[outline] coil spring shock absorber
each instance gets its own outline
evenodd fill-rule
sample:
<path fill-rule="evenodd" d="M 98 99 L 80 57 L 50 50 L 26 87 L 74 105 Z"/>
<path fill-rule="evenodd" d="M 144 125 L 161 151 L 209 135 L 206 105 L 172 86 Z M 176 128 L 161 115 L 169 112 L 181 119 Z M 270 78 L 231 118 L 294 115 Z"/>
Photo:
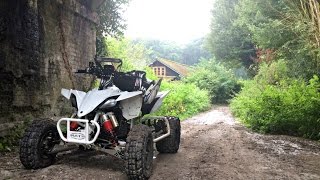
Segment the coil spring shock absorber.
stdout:
<path fill-rule="evenodd" d="M 113 113 L 106 113 L 108 114 L 103 114 L 102 117 L 102 125 L 104 129 L 104 130 L 112 135 L 113 135 L 113 129 L 119 126 L 119 125 L 116 118 Z"/>
<path fill-rule="evenodd" d="M 73 131 L 77 129 L 79 125 L 78 124 L 76 121 L 71 121 L 70 124 L 70 130 Z"/>
<path fill-rule="evenodd" d="M 113 146 L 117 146 L 118 143 L 116 135 L 114 133 L 114 128 L 118 127 L 119 126 L 117 121 L 116 118 L 113 113 L 106 113 L 108 114 L 103 114 L 101 117 L 102 127 L 104 130 L 108 135 L 111 142 Z"/>
<path fill-rule="evenodd" d="M 102 121 L 103 121 L 102 125 L 104 130 L 109 133 L 113 134 L 113 127 L 111 122 L 105 114 L 103 115 L 102 116 Z"/>

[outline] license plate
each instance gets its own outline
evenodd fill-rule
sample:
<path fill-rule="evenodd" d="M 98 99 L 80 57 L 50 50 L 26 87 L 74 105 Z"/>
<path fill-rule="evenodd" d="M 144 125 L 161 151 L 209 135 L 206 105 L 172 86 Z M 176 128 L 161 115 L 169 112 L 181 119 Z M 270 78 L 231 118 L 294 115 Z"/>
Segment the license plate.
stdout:
<path fill-rule="evenodd" d="M 69 131 L 68 138 L 68 140 L 75 141 L 86 141 L 86 134 L 83 132 L 73 131 Z"/>

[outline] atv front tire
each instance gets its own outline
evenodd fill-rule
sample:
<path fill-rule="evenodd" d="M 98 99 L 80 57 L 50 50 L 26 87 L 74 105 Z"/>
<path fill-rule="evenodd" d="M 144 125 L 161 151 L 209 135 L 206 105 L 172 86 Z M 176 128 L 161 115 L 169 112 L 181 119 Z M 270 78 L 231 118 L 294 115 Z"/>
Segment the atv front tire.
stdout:
<path fill-rule="evenodd" d="M 28 169 L 36 169 L 45 167 L 49 166 L 53 164 L 55 160 L 56 154 L 48 154 L 59 141 L 60 138 L 57 129 L 52 120 L 48 119 L 41 119 L 39 120 L 34 120 L 32 124 L 28 127 L 22 138 L 20 142 L 20 160 L 24 167 Z"/>
<path fill-rule="evenodd" d="M 181 129 L 180 122 L 179 118 L 175 117 L 165 117 L 168 118 L 168 119 L 170 127 L 170 135 L 162 140 L 156 143 L 156 147 L 158 152 L 163 153 L 175 153 L 178 151 L 180 143 Z"/>
<path fill-rule="evenodd" d="M 125 152 L 126 168 L 126 172 L 130 180 L 131 179 L 148 179 L 151 175 L 152 171 L 153 155 L 153 139 L 152 132 L 151 128 L 145 125 L 135 125 L 130 131 L 128 135 L 127 140 Z"/>

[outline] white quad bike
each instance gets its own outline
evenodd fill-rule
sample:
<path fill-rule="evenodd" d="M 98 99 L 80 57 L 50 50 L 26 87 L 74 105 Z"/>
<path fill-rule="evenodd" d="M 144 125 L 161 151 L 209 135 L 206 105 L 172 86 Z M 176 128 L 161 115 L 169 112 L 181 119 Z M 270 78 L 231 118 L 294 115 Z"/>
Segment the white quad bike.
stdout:
<path fill-rule="evenodd" d="M 20 142 L 20 159 L 22 164 L 28 169 L 36 169 L 46 167 L 54 163 L 57 153 L 77 148 L 84 150 L 88 149 L 101 151 L 115 156 L 124 160 L 127 174 L 130 179 L 147 179 L 151 176 L 154 151 L 154 143 L 158 152 L 163 153 L 175 153 L 178 151 L 180 142 L 180 122 L 178 118 L 174 117 L 159 117 L 143 116 L 156 111 L 161 105 L 164 98 L 169 92 L 158 92 L 161 83 L 161 79 L 156 82 L 150 81 L 145 77 L 146 73 L 142 71 L 121 72 L 117 71 L 121 68 L 122 62 L 120 59 L 107 58 L 95 58 L 95 61 L 89 63 L 89 67 L 84 70 L 78 70 L 79 73 L 91 74 L 97 76 L 100 80 L 100 87 L 86 92 L 75 90 L 62 89 L 61 93 L 65 98 L 69 99 L 71 104 L 75 108 L 75 113 L 69 118 L 63 118 L 55 122 L 49 119 L 44 119 L 34 120 L 32 124 L 27 129 Z"/>

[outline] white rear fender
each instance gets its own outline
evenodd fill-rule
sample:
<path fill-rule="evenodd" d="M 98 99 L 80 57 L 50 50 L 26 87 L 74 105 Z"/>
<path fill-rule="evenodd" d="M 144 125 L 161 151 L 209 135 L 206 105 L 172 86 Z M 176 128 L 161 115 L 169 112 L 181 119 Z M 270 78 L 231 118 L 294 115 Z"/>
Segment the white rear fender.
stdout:
<path fill-rule="evenodd" d="M 115 100 L 119 102 L 120 102 L 121 108 L 122 106 L 123 117 L 127 119 L 127 120 L 135 118 L 139 116 L 141 112 L 143 98 L 142 97 L 142 91 L 135 91 L 133 92 L 122 92 L 120 96 Z"/>
<path fill-rule="evenodd" d="M 158 92 L 156 98 L 157 100 L 153 106 L 150 112 L 151 113 L 152 113 L 158 110 L 162 104 L 163 100 L 168 94 L 170 91 L 165 91 L 163 92 Z"/>

